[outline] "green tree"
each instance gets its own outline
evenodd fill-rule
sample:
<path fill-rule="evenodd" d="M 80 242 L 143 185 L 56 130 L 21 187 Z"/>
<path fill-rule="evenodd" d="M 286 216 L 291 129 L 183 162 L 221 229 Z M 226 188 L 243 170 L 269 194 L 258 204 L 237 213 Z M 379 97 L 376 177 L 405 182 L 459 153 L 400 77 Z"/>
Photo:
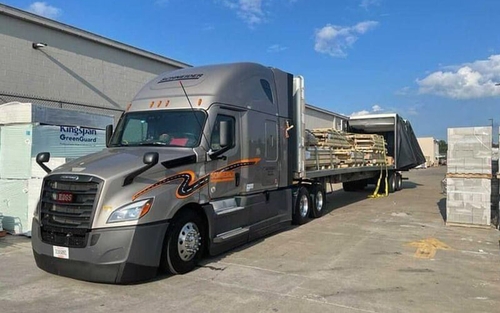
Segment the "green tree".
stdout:
<path fill-rule="evenodd" d="M 443 140 L 439 140 L 438 145 L 439 143 L 439 154 L 442 155 L 446 155 L 447 153 L 448 147 L 447 142 Z"/>

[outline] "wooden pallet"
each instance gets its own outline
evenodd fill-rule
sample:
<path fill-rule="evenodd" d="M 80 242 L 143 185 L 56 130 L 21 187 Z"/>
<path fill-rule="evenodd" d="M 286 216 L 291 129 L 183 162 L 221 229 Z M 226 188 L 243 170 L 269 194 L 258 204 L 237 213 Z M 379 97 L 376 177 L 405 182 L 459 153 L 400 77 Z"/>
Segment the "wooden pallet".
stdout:
<path fill-rule="evenodd" d="M 446 178 L 461 178 L 480 179 L 492 179 L 494 175 L 490 174 L 470 173 L 447 173 L 446 176 Z"/>

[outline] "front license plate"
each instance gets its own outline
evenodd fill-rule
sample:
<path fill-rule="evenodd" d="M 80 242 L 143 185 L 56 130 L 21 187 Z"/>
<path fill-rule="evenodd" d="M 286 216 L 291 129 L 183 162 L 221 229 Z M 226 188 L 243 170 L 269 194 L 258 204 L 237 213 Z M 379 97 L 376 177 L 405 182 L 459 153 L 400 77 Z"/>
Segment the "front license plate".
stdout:
<path fill-rule="evenodd" d="M 69 248 L 67 247 L 53 246 L 53 256 L 58 258 L 69 259 Z"/>

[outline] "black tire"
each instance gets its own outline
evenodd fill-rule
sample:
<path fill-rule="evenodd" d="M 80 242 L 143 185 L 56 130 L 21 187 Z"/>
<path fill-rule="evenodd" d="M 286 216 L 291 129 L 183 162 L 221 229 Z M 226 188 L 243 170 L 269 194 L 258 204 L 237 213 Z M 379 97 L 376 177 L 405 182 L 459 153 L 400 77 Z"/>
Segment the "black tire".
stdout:
<path fill-rule="evenodd" d="M 396 176 L 397 177 L 396 182 L 396 189 L 397 191 L 402 190 L 402 175 L 399 173 L 397 173 Z"/>
<path fill-rule="evenodd" d="M 311 199 L 308 190 L 304 187 L 300 187 L 297 192 L 294 210 L 293 214 L 292 219 L 293 224 L 300 225 L 305 224 L 308 220 L 310 214 L 311 206 Z"/>
<path fill-rule="evenodd" d="M 390 193 L 394 193 L 397 189 L 397 174 L 395 173 L 391 173 L 388 179 L 388 192 Z"/>
<path fill-rule="evenodd" d="M 188 210 L 183 212 L 172 221 L 167 232 L 164 242 L 160 267 L 162 271 L 174 274 L 184 274 L 189 272 L 194 269 L 201 257 L 205 248 L 206 244 L 205 225 L 201 217 L 192 211 Z"/>
<path fill-rule="evenodd" d="M 325 190 L 321 184 L 314 184 L 311 189 L 310 195 L 311 195 L 312 204 L 311 213 L 311 217 L 316 218 L 317 218 L 321 217 L 324 213 L 326 201 L 326 195 Z"/>

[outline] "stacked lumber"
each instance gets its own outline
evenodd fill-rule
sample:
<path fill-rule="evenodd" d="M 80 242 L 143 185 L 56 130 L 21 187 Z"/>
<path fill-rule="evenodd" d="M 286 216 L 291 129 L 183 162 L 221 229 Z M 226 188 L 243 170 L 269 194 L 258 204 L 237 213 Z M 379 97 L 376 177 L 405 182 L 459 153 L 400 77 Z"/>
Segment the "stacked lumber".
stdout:
<path fill-rule="evenodd" d="M 305 133 L 309 136 L 306 142 L 306 170 L 317 170 L 338 168 L 362 166 L 372 166 L 386 164 L 386 144 L 383 136 L 370 134 L 356 134 L 346 133 L 330 128 L 319 128 L 317 129 L 309 130 Z M 309 137 L 314 136 L 315 141 Z"/>
<path fill-rule="evenodd" d="M 352 149 L 353 147 L 351 143 L 348 139 L 345 133 L 339 131 L 331 128 L 320 128 L 311 130 L 311 133 L 316 137 L 318 141 L 317 146 L 325 146 L 330 148 L 343 149 Z"/>
<path fill-rule="evenodd" d="M 387 155 L 386 143 L 383 136 L 374 134 L 348 134 L 347 137 L 353 144 L 354 149 L 358 151 L 362 151 L 364 154 L 365 162 L 372 165 L 379 164 L 387 164 L 386 153 Z"/>
<path fill-rule="evenodd" d="M 361 161 L 358 154 L 356 158 L 352 158 L 353 146 L 348 140 L 344 133 L 331 128 L 319 128 L 308 131 L 311 134 L 316 138 L 316 144 L 312 145 L 307 149 L 309 157 L 306 157 L 306 169 L 316 170 L 338 168 L 352 166 L 362 163 L 362 158 Z M 310 139 L 308 142 L 312 142 Z"/>

